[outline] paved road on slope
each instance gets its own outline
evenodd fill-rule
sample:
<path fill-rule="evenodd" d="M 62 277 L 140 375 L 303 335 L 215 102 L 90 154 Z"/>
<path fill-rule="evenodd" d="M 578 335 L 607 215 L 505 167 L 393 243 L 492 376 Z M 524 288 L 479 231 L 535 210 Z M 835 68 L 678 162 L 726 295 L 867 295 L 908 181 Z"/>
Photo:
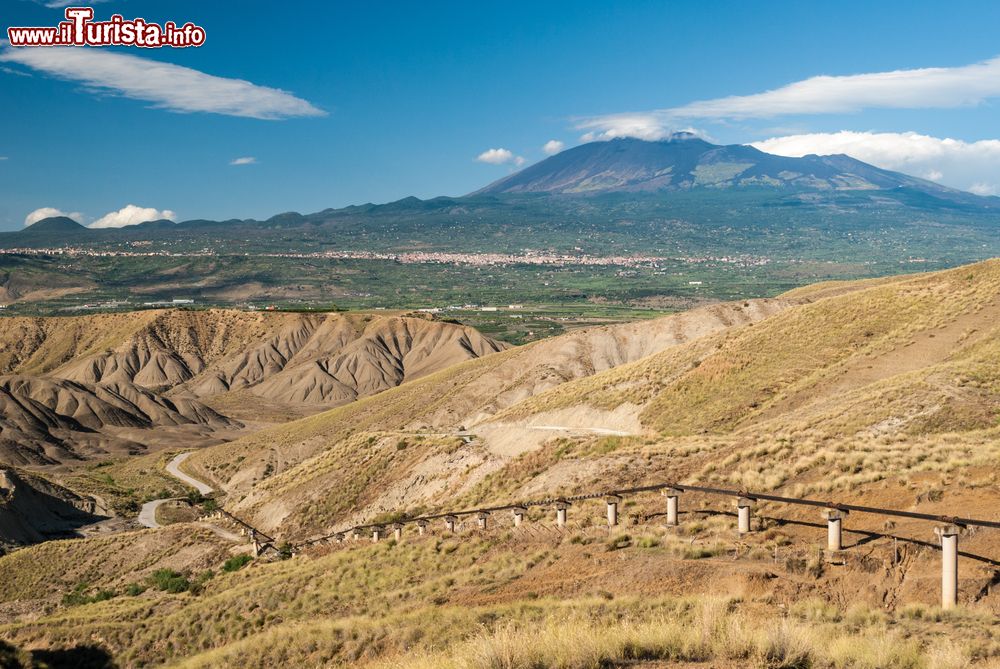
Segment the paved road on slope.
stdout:
<path fill-rule="evenodd" d="M 169 473 L 186 484 L 196 489 L 203 495 L 213 492 L 212 487 L 186 474 L 179 469 L 179 465 L 190 456 L 193 452 L 185 452 L 176 456 L 167 464 L 166 468 Z M 157 528 L 162 526 L 156 520 L 156 511 L 163 503 L 179 498 L 165 498 L 151 501 L 143 504 L 137 519 L 140 524 L 149 528 Z"/>
<path fill-rule="evenodd" d="M 176 456 L 167 464 L 166 468 L 169 473 L 183 482 L 197 489 L 200 494 L 205 495 L 212 493 L 214 489 L 205 483 L 186 474 L 179 469 L 179 465 L 194 453 L 192 452 L 185 452 Z"/>
<path fill-rule="evenodd" d="M 162 526 L 156 520 L 156 512 L 159 506 L 171 499 L 159 499 L 150 501 L 143 504 L 137 519 L 140 524 L 148 528 L 157 528 Z"/>

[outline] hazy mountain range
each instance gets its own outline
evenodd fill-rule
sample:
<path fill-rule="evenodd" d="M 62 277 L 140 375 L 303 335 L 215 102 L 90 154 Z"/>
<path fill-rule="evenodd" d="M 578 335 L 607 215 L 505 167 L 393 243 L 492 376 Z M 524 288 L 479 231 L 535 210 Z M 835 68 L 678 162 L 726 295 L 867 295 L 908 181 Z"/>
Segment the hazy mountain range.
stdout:
<path fill-rule="evenodd" d="M 563 151 L 463 197 L 442 197 L 424 200 L 412 197 L 381 205 L 369 203 L 305 214 L 286 212 L 264 220 L 191 220 L 178 223 L 162 220 L 116 229 L 91 230 L 65 217 L 45 219 L 18 232 L 0 235 L 0 246 L 34 242 L 132 239 L 174 234 L 179 231 L 256 228 L 267 229 L 331 225 L 369 220 L 374 227 L 386 216 L 463 215 L 471 208 L 516 211 L 526 205 L 518 196 L 532 196 L 528 206 L 539 206 L 539 196 L 559 196 L 563 207 L 604 209 L 621 201 L 613 196 L 651 197 L 667 208 L 684 193 L 697 194 L 701 200 L 722 204 L 751 193 L 761 199 L 818 203 L 836 201 L 841 206 L 858 207 L 872 202 L 893 203 L 916 209 L 980 213 L 1000 211 L 1000 198 L 979 196 L 900 173 L 881 169 L 845 155 L 789 157 L 768 154 L 746 145 L 717 146 L 693 135 L 681 133 L 659 142 L 627 138 L 588 143 Z M 587 197 L 583 204 L 565 196 Z M 612 196 L 610 202 L 598 196 Z"/>

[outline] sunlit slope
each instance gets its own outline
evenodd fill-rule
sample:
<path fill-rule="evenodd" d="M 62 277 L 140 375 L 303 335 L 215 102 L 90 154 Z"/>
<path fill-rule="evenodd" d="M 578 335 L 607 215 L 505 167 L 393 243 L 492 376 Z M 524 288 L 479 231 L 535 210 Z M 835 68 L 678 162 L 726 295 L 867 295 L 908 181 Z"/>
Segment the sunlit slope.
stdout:
<path fill-rule="evenodd" d="M 495 353 L 507 347 L 467 326 L 393 314 L 319 314 L 168 310 L 65 318 L 0 318 L 0 464 L 45 465 L 140 452 L 156 444 L 198 446 L 232 438 L 239 420 L 285 420 L 354 401 L 463 361 Z"/>
<path fill-rule="evenodd" d="M 836 569 L 807 564 L 816 527 L 772 527 L 747 539 L 761 552 L 734 561 L 732 520 L 721 514 L 685 520 L 683 534 L 653 522 L 611 533 L 600 525 L 600 505 L 576 509 L 569 531 L 558 532 L 542 516 L 531 517 L 532 530 L 463 531 L 457 536 L 407 534 L 402 541 L 358 542 L 343 550 L 321 547 L 288 561 L 257 562 L 230 574 L 218 569 L 226 552 L 192 526 L 33 547 L 0 560 L 0 572 L 10 586 L 0 602 L 0 636 L 20 648 L 72 648 L 82 644 L 97 645 L 113 657 L 117 666 L 254 667 L 291 666 L 368 666 L 368 662 L 467 646 L 470 659 L 456 666 L 590 667 L 587 652 L 598 638 L 632 639 L 633 658 L 695 661 L 721 667 L 773 667 L 778 646 L 766 628 L 779 628 L 793 650 L 817 661 L 793 666 L 856 667 L 970 667 L 974 649 L 990 643 L 997 594 L 986 594 L 972 611 L 948 618 L 928 632 L 939 576 L 935 555 L 903 549 L 905 565 L 887 572 L 858 565 Z M 129 594 L 125 584 L 144 584 L 152 569 L 166 566 L 194 575 L 213 568 L 197 592 L 169 593 L 152 588 Z M 116 596 L 90 604 L 60 604 L 60 594 L 73 589 L 81 579 Z M 504 664 L 501 658 L 529 653 L 545 657 L 545 644 L 575 658 L 570 665 L 552 660 Z M 953 664 L 927 664 L 925 657 L 939 651 L 942 634 L 960 647 Z M 867 547 L 867 565 L 888 566 L 891 542 Z M 983 532 L 967 542 L 968 549 L 978 553 L 996 550 L 996 540 Z M 991 569 L 967 567 L 964 574 L 970 589 L 990 581 Z M 770 559 L 769 542 L 782 540 L 782 562 Z M 508 644 L 492 642 L 489 634 L 511 632 Z M 432 656 L 421 667 L 454 666 Z M 647 638 L 646 625 L 665 631 L 662 638 Z M 144 562 L 133 559 L 145 549 L 151 556 Z M 124 578 L 115 569 L 131 570 Z"/>
<path fill-rule="evenodd" d="M 418 318 L 393 315 L 243 312 L 224 310 L 191 311 L 170 310 L 52 319 L 0 319 L 0 371 L 5 373 L 48 374 L 83 383 L 129 382 L 145 388 L 204 398 L 244 389 L 272 401 L 324 406 L 342 404 L 461 361 L 501 350 L 504 345 L 486 338 L 470 327 Z"/>
<path fill-rule="evenodd" d="M 496 417 L 497 421 L 525 420 L 536 414 L 580 405 L 605 410 L 629 403 L 640 405 L 642 426 L 664 435 L 724 434 L 783 417 L 788 421 L 821 405 L 850 401 L 851 393 L 863 390 L 884 395 L 893 385 L 907 386 L 917 379 L 944 373 L 936 382 L 950 386 L 954 401 L 971 391 L 963 378 L 996 371 L 991 362 L 1000 320 L 1000 261 L 991 261 L 943 272 L 901 278 L 838 294 L 792 308 L 752 326 L 713 335 L 587 379 L 576 381 L 528 399 Z M 936 369 L 937 365 L 965 369 L 964 377 Z M 990 396 L 980 396 L 973 402 L 989 411 Z M 932 403 L 924 409 L 949 413 L 948 406 Z M 877 407 L 869 405 L 874 420 Z"/>
<path fill-rule="evenodd" d="M 606 478 L 601 472 L 619 471 L 612 479 L 622 485 L 668 475 L 638 454 L 649 451 L 669 456 L 670 476 L 692 480 L 724 480 L 772 488 L 796 484 L 812 491 L 835 479 L 839 487 L 884 478 L 897 464 L 905 470 L 946 472 L 984 463 L 1000 411 L 997 389 L 1000 262 L 992 261 L 948 271 L 841 287 L 828 296 L 772 310 L 766 318 L 748 319 L 703 332 L 631 362 L 543 387 L 536 374 L 553 374 L 553 339 L 460 365 L 373 398 L 204 451 L 192 459 L 200 471 L 227 486 L 234 505 L 270 528 L 300 536 L 342 523 L 365 521 L 386 512 L 438 507 L 458 501 L 471 504 L 558 490 L 577 490 Z M 601 437 L 602 427 L 631 415 L 633 437 Z M 862 477 L 854 450 L 860 443 L 869 459 Z M 823 462 L 839 468 L 834 478 L 822 476 Z M 462 428 L 471 431 L 470 444 L 457 441 Z M 914 458 L 915 449 L 925 452 L 925 459 Z M 504 404 L 497 398 L 525 398 Z"/>
<path fill-rule="evenodd" d="M 306 513 L 315 516 L 320 508 L 345 508 L 343 496 L 334 501 L 327 491 L 356 489 L 360 475 L 358 460 L 368 462 L 364 471 L 372 469 L 371 489 L 384 489 L 394 481 L 405 488 L 414 471 L 424 472 L 419 486 L 409 488 L 411 495 L 437 494 L 451 485 L 467 485 L 483 472 L 468 480 L 455 473 L 466 466 L 494 465 L 510 456 L 509 446 L 481 442 L 459 449 L 456 458 L 450 460 L 438 451 L 423 453 L 430 460 L 423 462 L 412 449 L 392 454 L 394 461 L 405 455 L 408 465 L 372 467 L 369 443 L 389 443 L 394 432 L 405 431 L 409 437 L 427 436 L 424 444 L 468 430 L 475 432 L 493 415 L 527 398 L 573 379 L 589 376 L 721 330 L 758 321 L 789 307 L 789 302 L 781 300 L 759 300 L 716 305 L 651 321 L 589 329 L 538 342 L 465 363 L 340 408 L 251 435 L 230 444 L 203 450 L 188 461 L 196 470 L 224 485 L 241 509 L 252 509 L 266 525 L 294 521 L 288 516 Z"/>

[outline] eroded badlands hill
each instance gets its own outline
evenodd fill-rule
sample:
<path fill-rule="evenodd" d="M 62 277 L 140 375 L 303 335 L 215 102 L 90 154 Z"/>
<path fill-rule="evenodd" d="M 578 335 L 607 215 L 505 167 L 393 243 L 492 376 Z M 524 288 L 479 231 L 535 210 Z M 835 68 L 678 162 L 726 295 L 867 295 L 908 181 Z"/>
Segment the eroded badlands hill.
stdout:
<path fill-rule="evenodd" d="M 460 362 L 503 350 L 504 346 L 465 326 L 393 315 L 248 313 L 212 309 L 204 312 L 160 311 L 64 318 L 0 318 L 0 434 L 0 462 L 20 465 L 57 463 L 118 453 L 136 453 L 151 445 L 201 445 L 227 439 L 241 424 L 225 415 L 243 412 L 253 418 L 260 407 L 298 415 L 344 404 Z M 220 407 L 217 411 L 204 404 L 205 400 Z"/>

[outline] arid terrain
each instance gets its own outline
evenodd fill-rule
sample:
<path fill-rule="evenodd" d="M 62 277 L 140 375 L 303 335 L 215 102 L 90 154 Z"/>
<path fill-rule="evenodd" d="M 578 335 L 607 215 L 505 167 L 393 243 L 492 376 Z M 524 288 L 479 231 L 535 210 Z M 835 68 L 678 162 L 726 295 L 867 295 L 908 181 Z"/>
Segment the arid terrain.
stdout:
<path fill-rule="evenodd" d="M 940 609 L 941 556 L 932 521 L 852 513 L 845 522 L 844 552 L 825 556 L 826 524 L 816 508 L 757 501 L 751 533 L 737 535 L 734 499 L 693 492 L 682 494 L 679 526 L 668 526 L 660 492 L 625 495 L 618 526 L 608 528 L 603 493 L 663 483 L 705 486 L 996 521 L 1000 492 L 1000 260 L 926 274 L 808 286 L 771 299 L 720 303 L 648 321 L 584 329 L 514 348 L 456 323 L 402 313 L 295 314 L 224 311 L 156 311 L 59 319 L 0 319 L 0 461 L 5 466 L 0 536 L 10 550 L 0 561 L 0 632 L 13 663 L 59 658 L 123 666 L 648 667 L 928 667 L 1000 666 L 995 620 L 1000 608 L 1000 533 L 970 526 L 960 537 L 959 608 Z M 532 506 L 518 528 L 507 511 L 491 514 L 484 529 L 473 514 L 461 516 L 454 535 L 436 518 L 422 536 L 408 523 L 393 537 L 393 522 L 424 515 L 581 495 L 558 528 L 553 506 Z M 179 470 L 215 490 L 208 502 L 167 470 L 175 454 L 189 451 Z M 178 497 L 153 512 L 162 528 L 136 529 L 139 503 Z M 357 525 L 384 527 L 380 541 L 331 539 Z M 274 541 L 254 560 L 247 527 Z"/>

